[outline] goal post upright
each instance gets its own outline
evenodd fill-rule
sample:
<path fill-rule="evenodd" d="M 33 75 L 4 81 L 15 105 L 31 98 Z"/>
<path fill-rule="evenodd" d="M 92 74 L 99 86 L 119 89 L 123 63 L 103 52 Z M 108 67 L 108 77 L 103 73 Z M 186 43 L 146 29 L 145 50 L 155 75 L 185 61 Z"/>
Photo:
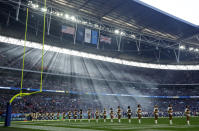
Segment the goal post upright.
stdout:
<path fill-rule="evenodd" d="M 6 116 L 4 125 L 5 127 L 9 127 L 11 124 L 12 107 L 12 103 L 16 97 L 21 96 L 19 97 L 28 96 L 34 94 L 41 93 L 43 89 L 42 86 L 43 88 L 42 84 L 43 70 L 43 62 L 44 50 L 45 34 L 45 26 L 46 12 L 44 12 L 44 20 L 43 35 L 42 53 L 42 60 L 41 71 L 41 75 L 40 90 L 38 91 L 33 92 L 29 93 L 24 93 L 22 92 L 23 76 L 24 62 L 25 56 L 26 40 L 27 27 L 28 19 L 28 7 L 27 10 L 26 22 L 25 37 L 24 49 L 23 62 L 22 73 L 21 82 L 21 86 L 20 93 L 17 94 L 13 96 L 9 102 L 7 104 L 6 112 Z M 44 0 L 44 8 L 46 8 L 46 0 Z"/>

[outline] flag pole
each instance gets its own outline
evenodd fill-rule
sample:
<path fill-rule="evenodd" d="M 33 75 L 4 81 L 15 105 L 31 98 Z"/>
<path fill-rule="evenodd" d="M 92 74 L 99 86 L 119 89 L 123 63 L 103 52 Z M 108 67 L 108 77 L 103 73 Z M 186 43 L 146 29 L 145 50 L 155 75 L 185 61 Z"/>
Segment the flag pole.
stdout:
<path fill-rule="evenodd" d="M 100 39 L 100 37 L 101 33 L 100 35 L 101 31 L 100 28 L 101 30 L 101 23 L 100 21 L 100 26 L 98 32 L 98 38 L 97 49 L 99 49 Z"/>
<path fill-rule="evenodd" d="M 97 49 L 99 49 L 100 39 L 100 34 L 101 32 L 99 28 L 98 33 L 98 38 Z"/>
<path fill-rule="evenodd" d="M 76 43 L 76 38 L 77 26 L 77 22 L 75 22 L 75 28 L 74 41 L 74 46 Z"/>

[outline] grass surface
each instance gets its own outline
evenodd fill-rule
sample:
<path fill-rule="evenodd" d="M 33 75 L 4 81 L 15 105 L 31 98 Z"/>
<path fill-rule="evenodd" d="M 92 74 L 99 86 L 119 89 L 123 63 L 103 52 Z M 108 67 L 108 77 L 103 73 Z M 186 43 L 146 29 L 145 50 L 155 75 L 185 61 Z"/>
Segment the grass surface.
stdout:
<path fill-rule="evenodd" d="M 190 122 L 191 124 L 190 126 L 186 125 L 186 118 L 173 118 L 173 125 L 169 125 L 169 121 L 168 118 L 160 118 L 157 125 L 154 124 L 154 119 L 152 118 L 143 118 L 142 120 L 142 124 L 138 124 L 138 123 L 137 119 L 132 119 L 132 122 L 133 123 L 129 124 L 127 119 L 122 119 L 120 124 L 116 121 L 118 120 L 116 118 L 112 124 L 109 119 L 105 124 L 103 120 L 99 120 L 99 124 L 98 122 L 97 124 L 95 120 L 91 120 L 91 124 L 86 120 L 74 122 L 72 119 L 70 123 L 68 120 L 62 121 L 44 121 L 24 122 L 12 122 L 12 126 L 8 128 L 2 127 L 1 125 L 0 130 L 1 131 L 19 131 L 17 130 L 24 131 L 47 130 L 54 131 L 91 131 L 95 130 L 102 131 L 102 130 L 107 131 L 199 131 L 199 118 L 197 117 L 192 117 Z"/>

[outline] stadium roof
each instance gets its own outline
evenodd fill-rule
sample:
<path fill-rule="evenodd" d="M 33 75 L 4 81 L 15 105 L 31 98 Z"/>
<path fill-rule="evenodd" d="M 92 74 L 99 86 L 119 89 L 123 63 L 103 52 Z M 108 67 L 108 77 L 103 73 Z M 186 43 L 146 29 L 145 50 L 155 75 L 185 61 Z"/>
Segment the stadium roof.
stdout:
<path fill-rule="evenodd" d="M 71 26 L 85 26 L 85 28 L 99 29 L 101 34 L 116 38 L 113 44 L 110 45 L 115 48 L 110 48 L 111 51 L 120 51 L 120 45 L 117 40 L 118 36 L 122 37 L 123 44 L 125 46 L 122 51 L 128 55 L 132 55 L 138 57 L 147 56 L 151 56 L 152 60 L 146 60 L 159 63 L 159 58 L 172 61 L 175 60 L 179 63 L 179 58 L 193 61 L 194 63 L 198 60 L 199 46 L 199 27 L 168 14 L 142 2 L 139 0 L 50 0 L 52 1 L 47 0 L 47 9 L 44 8 L 44 0 L 9 0 L 9 2 L 4 1 L 0 2 L 2 12 L 1 13 L 4 18 L 8 22 L 8 18 L 17 19 L 16 13 L 20 8 L 19 22 L 21 25 L 25 21 L 26 7 L 29 8 L 30 15 L 29 26 L 38 29 L 42 27 L 39 23 L 44 13 L 47 12 L 47 25 L 50 23 L 52 15 L 52 26 L 46 26 L 50 31 L 52 33 L 60 38 L 60 27 L 64 24 Z M 112 58 L 120 55 L 120 52 L 113 56 L 110 52 Z M 13 23 L 18 27 L 17 22 Z M 119 34 L 114 31 L 120 31 Z M 143 50 L 140 51 L 140 45 Z M 126 56 L 122 56 L 123 59 Z M 38 24 L 36 28 L 36 23 Z"/>
<path fill-rule="evenodd" d="M 161 37 L 168 38 L 173 40 L 184 39 L 191 36 L 199 33 L 199 27 L 196 26 L 185 21 L 183 21 L 161 11 L 138 0 L 83 0 L 53 0 L 47 4 L 48 7 L 52 5 L 54 7 L 60 9 L 64 9 L 65 11 L 69 11 L 74 13 L 80 16 L 84 16 L 89 18 L 98 20 L 107 23 L 114 25 L 118 27 L 130 29 L 141 33 L 152 34 Z"/>

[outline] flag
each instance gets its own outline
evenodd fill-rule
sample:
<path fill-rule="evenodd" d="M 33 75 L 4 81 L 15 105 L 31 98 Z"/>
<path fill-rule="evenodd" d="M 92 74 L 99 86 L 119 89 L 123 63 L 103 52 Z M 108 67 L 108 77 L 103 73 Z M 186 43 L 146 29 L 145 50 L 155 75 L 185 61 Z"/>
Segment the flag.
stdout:
<path fill-rule="evenodd" d="M 106 36 L 101 35 L 100 38 L 100 42 L 102 42 L 106 43 L 111 44 L 111 38 Z"/>
<path fill-rule="evenodd" d="M 85 37 L 84 41 L 88 43 L 91 43 L 91 29 L 89 29 L 85 28 Z"/>
<path fill-rule="evenodd" d="M 76 36 L 77 34 L 76 39 L 76 40 L 80 42 L 83 42 L 84 38 L 84 31 L 85 31 L 83 27 L 78 27 L 77 32 Z"/>
<path fill-rule="evenodd" d="M 91 42 L 92 44 L 96 44 L 97 46 L 98 40 L 98 32 L 96 30 L 92 30 L 92 37 Z"/>
<path fill-rule="evenodd" d="M 75 33 L 75 28 L 67 26 L 62 25 L 62 29 L 61 32 L 64 33 L 74 35 Z"/>

